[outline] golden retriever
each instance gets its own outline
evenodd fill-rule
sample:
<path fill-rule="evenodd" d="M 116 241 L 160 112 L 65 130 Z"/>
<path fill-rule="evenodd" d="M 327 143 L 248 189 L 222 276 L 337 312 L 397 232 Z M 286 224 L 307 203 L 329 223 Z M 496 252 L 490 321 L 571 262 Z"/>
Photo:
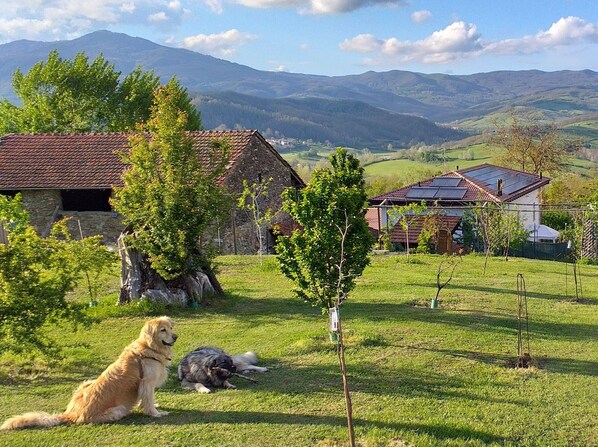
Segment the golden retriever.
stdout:
<path fill-rule="evenodd" d="M 10 418 L 4 422 L 0 429 L 9 430 L 31 427 L 49 427 L 67 423 L 104 423 L 116 421 L 130 414 L 136 404 L 142 406 L 145 414 L 154 417 L 164 416 L 169 413 L 156 410 L 154 394 L 156 388 L 163 384 L 167 377 L 167 366 L 171 363 L 173 346 L 178 336 L 173 331 L 174 322 L 166 316 L 147 321 L 138 338 L 125 348 L 117 360 L 112 364 L 96 379 L 83 382 L 75 392 L 64 413 L 52 415 L 44 412 L 32 412 Z"/>

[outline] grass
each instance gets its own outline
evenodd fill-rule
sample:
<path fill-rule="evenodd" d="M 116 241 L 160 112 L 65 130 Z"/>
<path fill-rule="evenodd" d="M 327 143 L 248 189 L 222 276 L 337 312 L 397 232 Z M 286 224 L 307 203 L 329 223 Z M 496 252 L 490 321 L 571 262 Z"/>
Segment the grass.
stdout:
<path fill-rule="evenodd" d="M 442 173 L 451 171 L 457 169 L 457 166 L 461 169 L 485 163 L 492 163 L 492 150 L 491 146 L 485 143 L 478 143 L 470 146 L 457 148 L 448 150 L 440 154 L 443 160 L 436 162 L 426 162 L 403 159 L 386 160 L 368 164 L 365 168 L 365 175 L 368 177 L 402 175 L 412 174 L 415 172 L 421 172 L 427 175 L 430 171 L 434 171 Z M 473 158 L 468 160 L 461 158 L 464 152 L 470 149 L 473 153 Z"/>
<path fill-rule="evenodd" d="M 415 256 L 409 265 L 403 255 L 376 255 L 344 307 L 342 316 L 348 340 L 347 363 L 359 446 L 598 446 L 598 266 L 581 266 L 584 303 L 574 302 L 572 270 L 563 263 L 517 259 L 491 259 L 486 276 L 481 276 L 483 257 L 472 255 L 463 258 L 451 283 L 442 291 L 440 309 L 428 308 L 435 291 L 435 275 L 440 256 Z M 220 278 L 228 296 L 197 310 L 171 310 L 179 336 L 170 380 L 156 393 L 162 409 L 171 412 L 166 418 L 152 419 L 137 413 L 113 425 L 62 426 L 50 429 L 0 433 L 0 445 L 7 446 L 192 446 L 345 446 L 347 438 L 341 382 L 335 349 L 327 340 L 327 317 L 291 296 L 291 284 L 278 273 L 271 257 L 260 270 L 256 257 L 220 257 Z M 62 412 L 77 382 L 98 375 L 138 333 L 148 313 L 144 306 L 114 307 L 118 280 L 115 274 L 105 279 L 108 294 L 93 311 L 103 320 L 88 330 L 73 333 L 50 332 L 64 347 L 65 358 L 45 362 L 5 355 L 0 358 L 0 419 L 29 410 Z M 204 344 L 217 345 L 232 353 L 255 349 L 271 372 L 254 376 L 260 383 L 237 380 L 238 389 L 202 395 L 182 390 L 175 379 L 176 363 L 190 350 Z M 537 367 L 519 371 L 510 366 L 516 355 L 516 274 L 522 272 L 526 280 L 530 322 L 531 352 Z"/>

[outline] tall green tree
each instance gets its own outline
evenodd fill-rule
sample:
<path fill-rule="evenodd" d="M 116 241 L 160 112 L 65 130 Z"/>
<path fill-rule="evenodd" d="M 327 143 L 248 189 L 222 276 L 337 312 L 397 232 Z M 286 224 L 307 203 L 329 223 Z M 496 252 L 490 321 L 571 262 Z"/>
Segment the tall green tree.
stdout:
<path fill-rule="evenodd" d="M 15 133 L 110 131 L 125 131 L 133 129 L 136 123 L 147 120 L 149 116 L 154 92 L 160 85 L 159 78 L 151 71 L 142 71 L 139 67 L 121 79 L 121 74 L 101 54 L 92 61 L 83 53 L 77 54 L 73 60 L 62 59 L 57 51 L 52 51 L 46 61 L 37 62 L 26 74 L 18 69 L 14 72 L 12 82 L 15 93 L 20 99 L 20 106 L 11 103 L 5 99 L 0 102 L 0 134 Z M 188 113 L 190 130 L 202 128 L 199 116 L 188 97 L 183 97 L 180 106 Z M 173 79 L 180 90 L 185 90 Z"/>
<path fill-rule="evenodd" d="M 202 271 L 209 275 L 213 272 L 212 266 L 213 252 L 205 233 L 226 213 L 229 205 L 222 187 L 218 186 L 217 180 L 223 172 L 228 161 L 229 147 L 225 141 L 214 140 L 206 161 L 202 162 L 197 152 L 193 147 L 193 140 L 187 131 L 188 114 L 178 106 L 185 101 L 186 93 L 177 83 L 173 81 L 156 91 L 150 120 L 145 124 L 140 125 L 130 139 L 130 153 L 122 154 L 123 161 L 128 167 L 123 175 L 124 187 L 116 189 L 113 203 L 114 209 L 123 215 L 124 222 L 133 229 L 126 242 L 142 253 L 152 269 L 162 278 L 168 281 L 181 281 Z"/>

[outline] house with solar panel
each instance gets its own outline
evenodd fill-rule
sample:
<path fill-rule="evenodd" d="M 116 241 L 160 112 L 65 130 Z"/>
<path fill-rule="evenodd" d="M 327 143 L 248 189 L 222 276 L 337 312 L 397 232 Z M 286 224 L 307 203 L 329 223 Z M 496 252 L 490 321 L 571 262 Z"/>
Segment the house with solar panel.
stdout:
<path fill-rule="evenodd" d="M 452 252 L 461 247 L 457 244 L 461 239 L 461 222 L 465 211 L 473 206 L 482 206 L 486 203 L 500 204 L 517 215 L 524 227 L 532 233 L 540 228 L 540 208 L 542 188 L 550 182 L 549 178 L 490 164 L 484 164 L 476 166 L 457 170 L 404 187 L 369 199 L 369 207 L 366 216 L 371 230 L 378 235 L 385 231 L 389 233 L 391 242 L 415 247 L 425 222 L 426 215 L 414 217 L 411 221 L 409 231 L 405 232 L 389 212 L 395 206 L 401 206 L 424 201 L 428 207 L 434 206 L 438 213 L 440 223 L 436 247 L 438 253 Z"/>
<path fill-rule="evenodd" d="M 102 235 L 106 244 L 114 243 L 124 228 L 122 217 L 111 209 L 110 199 L 114 188 L 123 186 L 121 175 L 126 167 L 117 153 L 128 151 L 130 134 L 123 132 L 69 134 L 11 134 L 0 137 L 0 194 L 13 195 L 20 192 L 25 207 L 30 214 L 31 223 L 42 236 L 47 236 L 54 222 L 63 217 L 70 217 L 69 226 L 73 234 L 87 236 Z M 243 191 L 243 180 L 252 183 L 273 178 L 268 188 L 269 198 L 264 207 L 281 208 L 281 192 L 288 187 L 301 188 L 305 186 L 301 178 L 257 130 L 240 130 L 236 131 L 190 131 L 198 157 L 208 166 L 209 160 L 209 146 L 215 140 L 224 140 L 230 145 L 230 157 L 225 172 L 218 181 L 227 189 L 234 200 Z M 227 221 L 218 223 L 215 245 L 225 254 L 256 254 L 258 244 L 253 222 L 247 212 L 233 208 Z M 294 225 L 288 216 L 280 214 L 276 224 L 282 228 L 290 228 Z M 271 228 L 268 234 L 268 246 L 273 246 L 275 236 Z"/>

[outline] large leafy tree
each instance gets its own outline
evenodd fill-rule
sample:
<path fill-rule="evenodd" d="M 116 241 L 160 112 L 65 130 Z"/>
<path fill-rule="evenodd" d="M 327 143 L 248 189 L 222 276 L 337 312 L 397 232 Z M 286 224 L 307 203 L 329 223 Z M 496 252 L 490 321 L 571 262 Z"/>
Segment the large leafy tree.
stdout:
<path fill-rule="evenodd" d="M 114 208 L 123 215 L 125 223 L 133 229 L 127 240 L 128 244 L 142 253 L 152 269 L 162 278 L 169 281 L 179 281 L 203 271 L 210 274 L 212 270 L 211 262 L 213 258 L 206 233 L 226 211 L 228 205 L 224 190 L 218 185 L 217 180 L 224 170 L 228 160 L 229 146 L 225 141 L 214 140 L 207 161 L 202 162 L 193 146 L 193 140 L 187 131 L 188 114 L 178 106 L 185 100 L 186 93 L 175 80 L 156 91 L 150 120 L 145 124 L 140 125 L 130 139 L 130 153 L 122 154 L 124 162 L 129 166 L 123 175 L 124 187 L 116 189 L 113 204 Z M 153 284 L 147 284 L 145 288 L 151 288 Z"/>
<path fill-rule="evenodd" d="M 136 123 L 148 119 L 152 102 L 153 93 L 160 83 L 159 78 L 151 71 L 142 71 L 139 67 L 124 77 L 101 54 L 92 61 L 83 53 L 77 54 L 73 60 L 62 59 L 57 51 L 52 51 L 46 61 L 41 61 L 32 66 L 26 74 L 17 69 L 13 75 L 13 87 L 16 94 L 20 99 L 20 106 L 11 103 L 5 99 L 0 102 L 0 134 L 10 133 L 71 132 L 100 131 L 124 131 L 133 129 Z M 188 97 L 181 97 L 180 105 L 189 115 L 188 124 L 190 130 L 201 129 L 201 119 Z M 179 84 L 178 88 L 184 90 Z"/>

